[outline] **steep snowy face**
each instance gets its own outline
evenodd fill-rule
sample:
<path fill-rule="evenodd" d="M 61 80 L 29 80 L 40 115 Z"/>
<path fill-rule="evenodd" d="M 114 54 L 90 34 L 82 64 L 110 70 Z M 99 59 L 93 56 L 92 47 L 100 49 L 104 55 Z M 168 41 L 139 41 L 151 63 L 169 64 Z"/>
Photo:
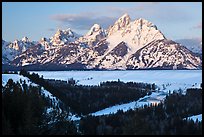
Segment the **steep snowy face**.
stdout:
<path fill-rule="evenodd" d="M 157 29 L 156 25 L 155 25 L 152 23 L 144 19 L 141 18 L 136 20 L 131 24 L 133 26 L 127 27 L 127 29 L 121 34 L 123 35 L 127 35 L 126 32 L 131 32 L 129 33 L 134 35 L 133 36 L 131 40 L 132 40 L 131 42 L 136 46 L 141 48 L 142 47 L 152 41 L 155 40 L 165 39 L 164 35 L 162 34 L 160 30 Z"/>
<path fill-rule="evenodd" d="M 96 62 L 95 64 L 99 64 L 100 65 L 96 65 L 100 68 L 107 68 L 111 69 L 111 67 L 115 69 L 125 69 L 126 67 L 126 63 L 129 57 L 137 51 L 146 45 L 155 40 L 160 40 L 165 39 L 164 35 L 160 32 L 154 24 L 146 20 L 141 18 L 137 19 L 134 21 L 130 22 L 130 17 L 126 14 L 125 14 L 116 21 L 114 25 L 110 28 L 108 32 L 108 36 L 106 38 L 106 42 L 108 45 L 108 47 L 104 53 L 104 54 L 99 57 L 97 57 Z M 112 51 L 118 51 L 115 49 L 119 49 L 123 51 L 123 55 L 119 54 L 112 54 Z"/>
<path fill-rule="evenodd" d="M 101 69 L 107 68 L 105 69 L 126 69 L 126 64 L 125 64 L 127 59 L 128 49 L 128 47 L 126 43 L 122 41 L 123 42 L 121 42 L 114 48 L 104 56 L 103 57 L 99 62 L 100 63 L 96 66 Z"/>
<path fill-rule="evenodd" d="M 79 38 L 79 35 L 74 32 L 69 28 L 66 30 L 60 30 L 59 28 L 53 37 L 51 37 L 50 43 L 51 41 L 52 45 L 57 46 L 62 46 L 70 42 L 74 42 L 75 40 Z"/>
<path fill-rule="evenodd" d="M 123 41 L 128 44 L 127 45 L 129 48 L 130 52 L 134 52 L 141 48 L 147 44 L 154 40 L 165 39 L 164 35 L 160 32 L 154 24 L 144 19 L 141 18 L 139 19 L 134 20 L 136 21 L 130 22 L 126 20 L 129 23 L 127 23 L 120 29 L 114 32 L 110 30 L 108 34 L 109 34 L 107 40 L 110 44 L 110 48 L 111 46 L 112 48 L 119 44 L 122 40 Z"/>
<path fill-rule="evenodd" d="M 123 29 L 128 25 L 129 25 L 131 20 L 128 14 L 127 13 L 125 14 L 118 19 L 114 24 L 112 27 L 111 25 L 108 31 L 108 36 L 109 36 L 115 33 L 115 32 L 119 32 L 118 31 Z"/>
<path fill-rule="evenodd" d="M 155 40 L 148 44 L 144 47 L 140 49 L 129 58 L 127 62 L 127 68 L 131 69 L 150 68 L 154 68 L 173 69 L 195 69 L 202 68 L 202 60 L 192 52 L 183 46 L 180 46 L 180 44 L 175 42 L 171 40 L 164 39 L 162 40 Z"/>
<path fill-rule="evenodd" d="M 87 45 L 88 47 L 92 47 L 96 45 L 99 41 L 106 37 L 106 33 L 104 29 L 98 24 L 94 24 L 88 32 L 88 33 L 84 35 L 85 36 L 79 38 L 79 42 L 80 42 Z"/>

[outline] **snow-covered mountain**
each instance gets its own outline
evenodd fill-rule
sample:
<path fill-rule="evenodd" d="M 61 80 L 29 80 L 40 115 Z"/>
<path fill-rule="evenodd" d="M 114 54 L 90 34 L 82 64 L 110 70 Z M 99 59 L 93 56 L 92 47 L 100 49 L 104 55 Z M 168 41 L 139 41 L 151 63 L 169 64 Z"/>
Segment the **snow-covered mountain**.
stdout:
<path fill-rule="evenodd" d="M 27 37 L 23 37 L 22 40 L 16 40 L 13 42 L 7 42 L 3 40 L 2 41 L 2 64 L 10 63 L 13 60 L 19 55 L 24 52 L 33 45 L 35 44 L 35 42 L 31 42 Z"/>
<path fill-rule="evenodd" d="M 138 50 L 143 47 L 147 44 L 156 39 L 158 40 L 163 39 L 165 39 L 164 35 L 160 32 L 154 24 L 144 19 L 140 18 L 135 20 L 131 22 L 129 15 L 125 14 L 116 21 L 114 25 L 109 28 L 108 32 L 108 36 L 106 39 L 106 43 L 108 43 L 107 49 L 106 50 L 103 55 L 98 58 L 96 62 L 99 68 L 106 68 L 113 69 L 111 68 L 118 69 L 126 69 L 126 63 L 129 57 L 133 54 Z"/>
<path fill-rule="evenodd" d="M 69 42 L 73 42 L 80 37 L 79 36 L 79 35 L 74 32 L 69 28 L 66 30 L 62 30 L 58 29 L 54 36 L 50 38 L 50 42 L 51 42 L 53 46 L 62 46 L 69 43 Z"/>
<path fill-rule="evenodd" d="M 48 39 L 47 38 L 43 38 L 36 44 L 14 58 L 11 64 L 15 66 L 35 66 L 35 68 L 50 68 L 58 70 L 59 69 L 153 69 L 201 69 L 202 67 L 202 62 L 201 57 L 191 51 L 180 44 L 165 38 L 164 34 L 151 22 L 142 18 L 137 19 L 132 21 L 128 14 L 124 14 L 111 26 L 106 30 L 102 28 L 99 24 L 94 24 L 84 36 L 80 36 L 70 29 L 64 30 L 58 30 L 54 36 Z"/>
<path fill-rule="evenodd" d="M 90 29 L 87 34 L 86 34 L 83 36 L 79 38 L 78 42 L 82 45 L 86 45 L 88 47 L 92 47 L 96 45 L 99 41 L 106 37 L 106 33 L 104 29 L 98 24 L 94 24 Z"/>

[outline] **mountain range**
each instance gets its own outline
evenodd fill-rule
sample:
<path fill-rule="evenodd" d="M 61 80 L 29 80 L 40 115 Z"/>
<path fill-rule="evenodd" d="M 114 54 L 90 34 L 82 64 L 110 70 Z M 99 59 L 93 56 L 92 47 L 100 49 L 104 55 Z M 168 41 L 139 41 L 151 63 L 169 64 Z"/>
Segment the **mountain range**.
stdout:
<path fill-rule="evenodd" d="M 142 18 L 132 20 L 128 14 L 124 14 L 112 25 L 107 29 L 102 28 L 99 24 L 94 24 L 86 34 L 82 36 L 72 31 L 70 28 L 66 30 L 58 30 L 52 38 L 42 38 L 41 40 L 34 42 L 25 37 L 21 40 L 16 40 L 13 42 L 7 42 L 2 39 L 2 61 L 3 69 L 11 69 L 24 67 L 30 70 L 59 70 L 82 69 L 86 69 L 113 70 L 118 69 L 122 70 L 131 69 L 202 69 L 202 43 L 200 43 L 200 47 L 195 49 L 195 43 L 191 44 L 190 46 L 181 40 L 176 42 L 166 38 L 162 32 L 151 22 Z"/>

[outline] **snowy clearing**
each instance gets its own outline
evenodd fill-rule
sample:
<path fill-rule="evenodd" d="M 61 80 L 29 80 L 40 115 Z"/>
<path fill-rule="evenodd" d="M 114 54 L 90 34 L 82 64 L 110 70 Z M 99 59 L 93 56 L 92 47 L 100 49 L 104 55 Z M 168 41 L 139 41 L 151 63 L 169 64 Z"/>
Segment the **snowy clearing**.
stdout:
<path fill-rule="evenodd" d="M 31 71 L 31 73 L 34 72 L 39 74 L 41 76 L 42 74 L 44 78 L 47 79 L 65 80 L 66 81 L 71 78 L 75 79 L 79 83 L 77 84 L 86 85 L 99 85 L 101 81 L 102 82 L 109 81 L 117 81 L 119 78 L 121 81 L 128 82 L 132 81 L 137 82 L 154 83 L 158 86 L 159 86 L 160 90 L 168 92 L 168 91 L 179 90 L 179 89 L 184 90 L 192 87 L 196 88 L 200 87 L 200 85 L 202 81 L 202 70 L 126 70 L 124 71 Z"/>
<path fill-rule="evenodd" d="M 144 97 L 139 99 L 138 101 L 134 101 L 129 103 L 118 105 L 113 106 L 96 112 L 95 113 L 91 113 L 90 115 L 97 116 L 104 115 L 113 114 L 117 113 L 118 110 L 122 110 L 123 112 L 128 111 L 128 110 L 137 108 L 141 107 L 145 105 L 150 105 L 150 104 L 154 105 L 159 103 L 165 99 L 166 96 L 167 95 L 162 92 L 153 92 L 152 94 L 148 96 L 149 95 L 144 96 Z"/>

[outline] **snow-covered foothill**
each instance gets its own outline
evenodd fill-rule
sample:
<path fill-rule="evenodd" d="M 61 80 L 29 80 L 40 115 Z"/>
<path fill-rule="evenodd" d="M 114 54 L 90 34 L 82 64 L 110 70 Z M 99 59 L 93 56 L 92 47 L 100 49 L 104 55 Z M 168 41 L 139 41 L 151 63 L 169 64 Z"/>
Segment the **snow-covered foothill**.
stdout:
<path fill-rule="evenodd" d="M 17 80 L 20 84 L 20 80 L 21 78 L 22 82 L 25 80 L 26 84 L 34 86 L 39 86 L 39 85 L 32 82 L 26 77 L 23 76 L 18 74 L 2 74 L 2 86 L 5 86 L 9 79 L 11 79 L 15 82 L 17 82 Z M 41 93 L 45 95 L 45 97 L 49 97 L 52 101 L 52 103 L 56 106 L 60 105 L 59 104 L 59 99 L 55 97 L 48 91 L 44 89 L 44 87 L 41 88 Z"/>
<path fill-rule="evenodd" d="M 41 92 L 41 93 L 45 95 L 45 97 L 49 97 L 50 100 L 51 98 L 53 105 L 54 103 L 56 107 L 57 106 L 59 105 L 58 102 L 59 104 L 59 99 L 55 97 L 48 91 L 43 88 L 45 87 L 42 87 Z"/>

